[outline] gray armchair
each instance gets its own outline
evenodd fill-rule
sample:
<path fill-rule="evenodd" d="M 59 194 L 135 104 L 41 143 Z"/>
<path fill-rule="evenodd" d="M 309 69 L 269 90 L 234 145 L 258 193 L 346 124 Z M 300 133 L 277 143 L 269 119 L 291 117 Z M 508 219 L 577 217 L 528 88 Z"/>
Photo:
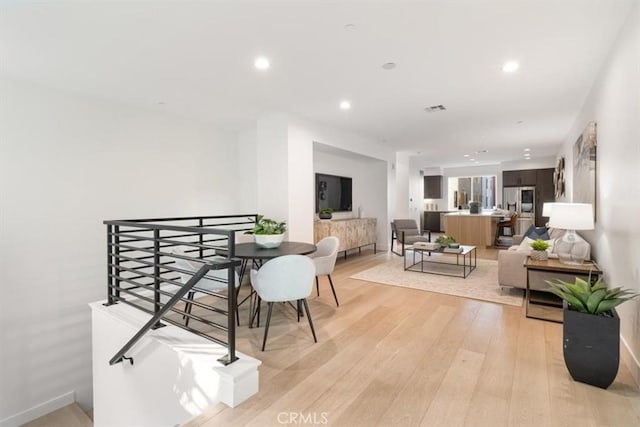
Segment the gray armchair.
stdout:
<path fill-rule="evenodd" d="M 428 235 L 424 236 L 419 229 L 416 221 L 412 219 L 395 219 L 391 223 L 391 250 L 395 255 L 404 256 L 405 250 L 405 245 L 411 245 L 417 242 L 430 242 L 431 238 L 430 231 L 428 231 Z M 397 252 L 394 248 L 394 243 L 397 239 L 397 244 L 401 244 L 401 251 Z"/>

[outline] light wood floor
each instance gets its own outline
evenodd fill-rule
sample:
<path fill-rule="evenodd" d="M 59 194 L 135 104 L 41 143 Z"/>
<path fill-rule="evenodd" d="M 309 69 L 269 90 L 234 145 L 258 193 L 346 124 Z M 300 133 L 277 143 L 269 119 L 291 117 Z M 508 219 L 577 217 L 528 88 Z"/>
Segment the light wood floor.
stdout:
<path fill-rule="evenodd" d="M 640 392 L 623 364 L 616 381 L 607 391 L 572 381 L 565 367 L 562 354 L 562 330 L 560 324 L 525 318 L 523 309 L 416 290 L 381 285 L 349 279 L 352 274 L 385 261 L 390 255 L 364 252 L 339 261 L 333 276 L 341 305 L 336 308 L 327 282 L 321 278 L 321 297 L 311 297 L 309 303 L 318 336 L 318 344 L 313 343 L 306 319 L 296 322 L 295 312 L 284 305 L 274 310 L 266 352 L 260 351 L 264 328 L 246 328 L 246 311 L 238 332 L 238 350 L 262 360 L 259 393 L 234 409 L 219 404 L 190 422 L 188 426 L 252 426 L 317 424 L 338 426 L 411 425 L 438 426 L 640 426 Z M 496 250 L 479 251 L 479 257 L 496 259 Z"/>

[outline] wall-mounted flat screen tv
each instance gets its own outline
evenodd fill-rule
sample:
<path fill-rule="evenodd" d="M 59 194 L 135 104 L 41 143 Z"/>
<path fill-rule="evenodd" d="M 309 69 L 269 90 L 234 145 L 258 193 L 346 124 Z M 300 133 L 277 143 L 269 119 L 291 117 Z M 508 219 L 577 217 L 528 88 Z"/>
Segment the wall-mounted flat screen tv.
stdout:
<path fill-rule="evenodd" d="M 324 208 L 330 208 L 337 212 L 342 211 L 352 211 L 352 178 L 316 173 L 315 177 L 316 193 L 316 212 Z"/>

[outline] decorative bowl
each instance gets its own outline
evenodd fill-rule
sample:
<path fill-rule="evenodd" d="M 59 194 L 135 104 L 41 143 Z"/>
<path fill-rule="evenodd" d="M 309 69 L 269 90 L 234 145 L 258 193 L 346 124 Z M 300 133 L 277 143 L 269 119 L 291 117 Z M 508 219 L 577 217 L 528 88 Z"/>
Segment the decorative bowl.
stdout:
<path fill-rule="evenodd" d="M 284 233 L 280 234 L 270 234 L 272 235 L 264 234 L 254 234 L 254 239 L 257 246 L 263 248 L 277 248 L 282 242 L 284 238 Z"/>
<path fill-rule="evenodd" d="M 449 243 L 448 246 L 449 248 L 454 249 L 458 249 L 460 247 L 459 243 Z"/>

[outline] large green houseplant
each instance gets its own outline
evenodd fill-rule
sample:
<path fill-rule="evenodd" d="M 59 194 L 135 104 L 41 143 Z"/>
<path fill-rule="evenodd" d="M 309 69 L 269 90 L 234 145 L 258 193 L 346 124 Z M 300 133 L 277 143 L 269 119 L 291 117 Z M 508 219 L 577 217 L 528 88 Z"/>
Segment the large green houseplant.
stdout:
<path fill-rule="evenodd" d="M 266 248 L 274 248 L 280 245 L 284 238 L 284 234 L 286 231 L 286 222 L 280 222 L 267 218 L 262 215 L 258 215 L 253 228 L 244 234 L 253 234 L 255 242 L 259 247 Z"/>
<path fill-rule="evenodd" d="M 618 316 L 615 307 L 622 303 L 638 296 L 638 294 L 620 287 L 610 289 L 601 278 L 594 282 L 577 277 L 573 283 L 560 280 L 548 281 L 550 291 L 562 299 L 564 307 L 563 315 L 563 352 L 566 365 L 573 379 L 582 382 L 602 388 L 607 388 L 616 377 L 619 366 L 620 329 Z"/>

